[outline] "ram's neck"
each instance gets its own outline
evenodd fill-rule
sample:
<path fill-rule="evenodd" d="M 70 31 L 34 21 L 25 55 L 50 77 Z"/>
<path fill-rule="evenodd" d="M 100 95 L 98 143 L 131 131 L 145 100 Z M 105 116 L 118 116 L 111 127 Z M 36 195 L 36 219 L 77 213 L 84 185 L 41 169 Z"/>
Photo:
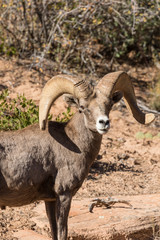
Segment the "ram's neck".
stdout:
<path fill-rule="evenodd" d="M 67 124 L 65 128 L 65 131 L 67 135 L 78 147 L 81 151 L 82 152 L 89 154 L 89 158 L 90 158 L 92 162 L 98 154 L 99 153 L 102 137 L 98 132 L 94 132 L 85 127 L 84 118 L 83 114 L 81 114 L 77 112 Z"/>

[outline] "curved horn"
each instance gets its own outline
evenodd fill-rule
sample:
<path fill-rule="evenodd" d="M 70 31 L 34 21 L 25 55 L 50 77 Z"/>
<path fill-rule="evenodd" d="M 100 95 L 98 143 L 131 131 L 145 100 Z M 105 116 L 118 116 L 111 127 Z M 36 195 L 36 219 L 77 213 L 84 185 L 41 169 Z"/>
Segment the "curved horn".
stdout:
<path fill-rule="evenodd" d="M 110 97 L 111 97 L 114 92 L 118 91 L 122 92 L 125 99 L 126 104 L 128 108 L 131 112 L 133 116 L 136 120 L 142 124 L 148 124 L 152 122 L 155 118 L 154 114 L 150 113 L 146 114 L 141 111 L 137 105 L 136 99 L 134 91 L 131 80 L 128 74 L 124 72 L 120 71 L 118 72 L 110 73 L 104 76 L 100 81 L 97 86 L 100 90 L 102 92 L 106 95 Z"/>
<path fill-rule="evenodd" d="M 93 87 L 92 89 L 91 85 L 87 84 L 85 80 L 81 80 L 77 78 L 71 76 L 65 75 L 57 75 L 48 81 L 43 89 L 40 100 L 39 107 L 39 121 L 40 129 L 43 130 L 45 129 L 48 115 L 50 109 L 53 102 L 60 96 L 65 93 L 68 93 L 79 99 L 83 98 L 87 99 L 93 92 Z"/>

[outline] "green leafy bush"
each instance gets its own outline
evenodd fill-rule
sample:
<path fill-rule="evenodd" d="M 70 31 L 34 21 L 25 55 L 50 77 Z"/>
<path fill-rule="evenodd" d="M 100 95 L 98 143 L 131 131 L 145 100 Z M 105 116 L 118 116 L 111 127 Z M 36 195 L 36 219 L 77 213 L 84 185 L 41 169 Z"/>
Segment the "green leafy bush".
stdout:
<path fill-rule="evenodd" d="M 64 112 L 61 114 L 60 114 L 56 117 L 56 121 L 61 122 L 68 122 L 73 115 L 75 113 L 72 113 L 70 107 L 68 107 L 66 112 Z"/>
<path fill-rule="evenodd" d="M 160 133 L 159 133 L 155 135 L 151 134 L 153 133 L 148 132 L 144 133 L 145 132 L 137 132 L 135 135 L 136 139 L 141 140 L 151 140 L 155 139 L 160 138 Z"/>
<path fill-rule="evenodd" d="M 0 95 L 0 130 L 6 130 L 4 131 L 11 130 L 16 130 L 21 129 L 30 125 L 34 123 L 37 123 L 39 118 L 39 110 L 38 108 L 32 99 L 28 99 L 23 95 L 18 95 L 17 98 L 11 98 L 10 99 L 8 90 L 4 90 Z M 70 108 L 67 108 L 67 111 L 62 113 L 57 116 L 56 121 L 63 122 L 67 122 L 73 115 Z M 48 120 L 52 120 L 52 115 L 49 114 L 48 119 Z"/>
<path fill-rule="evenodd" d="M 12 56 L 17 55 L 17 52 L 15 47 L 9 44 L 9 46 L 6 42 L 5 39 L 1 37 L 1 33 L 0 36 L 0 51 L 1 55 L 2 53 L 8 56 Z"/>
<path fill-rule="evenodd" d="M 135 135 L 136 138 L 139 139 L 144 139 L 145 138 L 145 134 L 142 132 L 137 132 Z"/>
<path fill-rule="evenodd" d="M 11 99 L 9 96 L 8 90 L 4 90 L 0 95 L 0 130 L 14 130 L 21 129 L 27 126 L 36 122 L 38 122 L 38 108 L 31 98 L 29 101 L 28 99 L 26 99 L 24 95 L 20 95 L 15 98 Z"/>

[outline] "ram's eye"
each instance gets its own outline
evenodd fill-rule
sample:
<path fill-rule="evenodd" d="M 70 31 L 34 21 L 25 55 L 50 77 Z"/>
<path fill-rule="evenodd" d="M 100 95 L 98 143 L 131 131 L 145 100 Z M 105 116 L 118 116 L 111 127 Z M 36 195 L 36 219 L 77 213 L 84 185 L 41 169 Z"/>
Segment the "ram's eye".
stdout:
<path fill-rule="evenodd" d="M 85 109 L 83 105 L 82 104 L 79 108 L 79 112 L 82 113 L 84 110 Z"/>
<path fill-rule="evenodd" d="M 84 106 L 82 105 L 79 107 L 83 110 L 84 110 Z"/>

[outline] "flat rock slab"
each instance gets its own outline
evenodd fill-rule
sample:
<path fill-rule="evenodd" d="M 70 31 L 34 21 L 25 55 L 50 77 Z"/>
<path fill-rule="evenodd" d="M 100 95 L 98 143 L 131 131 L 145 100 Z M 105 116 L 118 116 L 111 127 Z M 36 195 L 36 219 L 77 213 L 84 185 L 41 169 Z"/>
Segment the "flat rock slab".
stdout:
<path fill-rule="evenodd" d="M 109 209 L 96 207 L 93 209 L 93 213 L 88 212 L 88 208 L 91 203 L 92 199 L 73 199 L 69 217 L 69 235 L 70 239 L 75 240 L 117 240 L 144 240 L 155 239 L 160 236 L 159 234 L 160 222 L 160 193 L 155 195 L 148 195 L 126 196 L 115 196 L 116 199 L 129 201 L 133 207 L 132 208 L 125 204 L 121 203 L 116 203 L 113 207 Z M 36 205 L 35 210 L 35 217 L 31 219 L 35 222 L 38 227 L 42 228 L 45 226 L 49 226 L 47 218 L 45 212 L 45 208 L 43 203 Z M 25 235 L 18 238 L 20 240 L 27 240 L 31 239 L 33 240 L 38 238 L 30 236 L 30 238 L 25 238 Z M 44 236 L 40 237 L 37 240 L 50 239 Z"/>
<path fill-rule="evenodd" d="M 27 230 L 19 230 L 19 231 L 14 233 L 14 237 L 18 238 L 18 240 L 49 240 L 51 239 L 47 237 L 34 232 L 35 231 L 29 230 L 25 229 Z"/>

